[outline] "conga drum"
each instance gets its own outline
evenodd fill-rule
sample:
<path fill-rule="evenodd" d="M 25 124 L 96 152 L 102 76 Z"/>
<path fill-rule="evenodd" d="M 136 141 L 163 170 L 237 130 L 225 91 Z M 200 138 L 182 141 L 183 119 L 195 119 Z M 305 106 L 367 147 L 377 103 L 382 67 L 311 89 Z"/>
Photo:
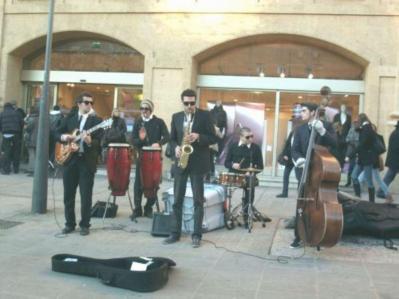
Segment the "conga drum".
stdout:
<path fill-rule="evenodd" d="M 132 150 L 129 144 L 121 143 L 111 143 L 108 145 L 107 158 L 107 174 L 110 188 L 113 196 L 124 196 L 129 187 L 131 166 L 133 158 L 132 154 Z"/>
<path fill-rule="evenodd" d="M 157 192 L 160 184 L 162 172 L 162 150 L 159 148 L 155 148 L 147 146 L 142 147 L 140 154 L 140 168 L 141 182 L 144 195 L 148 198 L 155 198 Z"/>

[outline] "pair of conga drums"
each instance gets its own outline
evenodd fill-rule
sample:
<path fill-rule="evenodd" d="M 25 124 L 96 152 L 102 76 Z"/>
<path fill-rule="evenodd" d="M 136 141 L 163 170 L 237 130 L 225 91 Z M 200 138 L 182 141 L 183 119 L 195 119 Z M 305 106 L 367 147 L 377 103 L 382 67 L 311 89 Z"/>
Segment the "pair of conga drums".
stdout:
<path fill-rule="evenodd" d="M 133 162 L 133 154 L 131 146 L 129 144 L 121 143 L 112 143 L 108 145 L 107 158 L 107 172 L 109 184 L 113 196 L 124 196 L 129 187 L 131 166 Z M 158 190 L 162 172 L 162 164 L 161 149 L 158 149 L 150 147 L 143 147 L 139 156 L 139 161 L 141 168 L 141 181 L 144 195 L 149 198 L 155 197 L 157 190 Z"/>

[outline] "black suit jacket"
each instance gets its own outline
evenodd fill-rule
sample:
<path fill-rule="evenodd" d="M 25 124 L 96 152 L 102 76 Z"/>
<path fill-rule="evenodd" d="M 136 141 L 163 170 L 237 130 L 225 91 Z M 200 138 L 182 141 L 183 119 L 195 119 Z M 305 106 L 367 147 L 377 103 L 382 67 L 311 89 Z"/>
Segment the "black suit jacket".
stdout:
<path fill-rule="evenodd" d="M 305 123 L 297 128 L 294 133 L 294 138 L 291 150 L 292 159 L 295 161 L 300 158 L 306 158 L 306 154 L 309 142 L 311 132 L 309 128 L 308 123 Z M 334 131 L 330 123 L 323 122 L 326 132 L 323 137 L 316 133 L 316 137 L 315 144 L 324 146 L 329 149 L 330 153 L 334 154 L 337 146 L 337 139 Z"/>
<path fill-rule="evenodd" d="M 199 140 L 191 144 L 193 147 L 193 152 L 190 156 L 186 170 L 193 174 L 205 174 L 210 171 L 210 152 L 209 145 L 216 143 L 217 139 L 214 128 L 211 116 L 209 112 L 197 108 L 195 114 L 192 126 L 192 133 L 199 133 Z M 185 115 L 183 111 L 173 114 L 171 124 L 170 142 L 173 149 L 176 146 L 181 146 L 184 134 L 183 127 Z M 175 160 L 175 171 L 182 172 L 181 168 L 177 167 L 178 159 Z"/>
<path fill-rule="evenodd" d="M 244 174 L 243 172 L 232 168 L 233 163 L 240 163 L 240 167 L 243 169 L 251 167 L 263 170 L 264 167 L 262 153 L 260 147 L 256 144 L 252 143 L 249 148 L 245 145 L 239 146 L 238 142 L 231 145 L 228 151 L 225 161 L 225 167 L 229 169 L 230 172 L 234 172 Z"/>
<path fill-rule="evenodd" d="M 99 129 L 91 134 L 92 142 L 90 147 L 85 143 L 83 143 L 84 147 L 84 151 L 83 156 L 85 162 L 90 171 L 95 172 L 97 165 L 97 161 L 100 150 L 101 139 L 103 134 L 103 130 Z M 61 141 L 61 136 L 64 134 L 72 133 L 75 129 L 79 129 L 79 124 L 78 113 L 72 113 L 62 120 L 60 126 L 57 128 L 55 136 L 57 141 Z M 87 119 L 83 130 L 87 130 L 102 122 L 102 119 L 98 117 L 93 115 L 89 115 Z M 65 163 L 65 167 L 72 163 L 76 163 L 78 153 L 74 153 L 71 159 Z"/>

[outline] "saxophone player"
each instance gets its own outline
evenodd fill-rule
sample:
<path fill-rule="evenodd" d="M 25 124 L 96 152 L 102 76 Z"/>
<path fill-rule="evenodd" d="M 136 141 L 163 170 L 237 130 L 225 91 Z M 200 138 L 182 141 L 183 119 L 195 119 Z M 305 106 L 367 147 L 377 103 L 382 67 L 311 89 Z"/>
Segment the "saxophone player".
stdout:
<path fill-rule="evenodd" d="M 171 131 L 170 140 L 172 148 L 175 148 L 175 154 L 176 158 L 174 170 L 174 201 L 173 208 L 175 220 L 172 227 L 170 236 L 164 240 L 164 244 L 170 244 L 179 241 L 181 233 L 182 221 L 182 209 L 186 188 L 188 178 L 190 178 L 194 202 L 194 231 L 192 235 L 192 246 L 195 248 L 200 246 L 202 235 L 202 230 L 204 194 L 204 177 L 210 170 L 210 154 L 209 145 L 217 142 L 217 139 L 210 113 L 196 107 L 196 94 L 194 90 L 189 89 L 182 91 L 181 100 L 184 110 L 180 112 L 173 114 L 171 124 Z"/>

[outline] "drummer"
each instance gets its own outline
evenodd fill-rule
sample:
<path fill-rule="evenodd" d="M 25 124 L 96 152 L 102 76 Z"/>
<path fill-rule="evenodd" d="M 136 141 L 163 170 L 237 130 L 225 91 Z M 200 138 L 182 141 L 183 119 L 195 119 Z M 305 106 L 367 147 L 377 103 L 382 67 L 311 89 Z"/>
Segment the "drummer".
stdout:
<path fill-rule="evenodd" d="M 235 173 L 239 173 L 249 175 L 249 173 L 242 172 L 242 169 L 250 168 L 254 168 L 263 170 L 264 166 L 263 163 L 263 159 L 261 150 L 259 146 L 253 142 L 254 136 L 250 128 L 246 127 L 240 128 L 240 138 L 239 142 L 234 143 L 229 147 L 225 161 L 225 167 L 229 169 L 229 171 Z M 247 186 L 243 187 L 245 195 L 242 199 L 243 208 L 244 216 L 244 220 L 245 228 L 248 228 L 248 216 L 249 190 Z M 251 201 L 253 204 L 254 196 L 254 192 L 252 192 L 252 196 Z"/>
<path fill-rule="evenodd" d="M 154 105 L 152 101 L 147 99 L 141 101 L 140 108 L 141 116 L 135 124 L 132 135 L 135 148 L 139 150 L 139 156 L 142 148 L 148 146 L 161 149 L 162 145 L 166 144 L 170 138 L 168 130 L 164 121 L 153 114 L 154 110 Z M 133 214 L 130 218 L 134 219 L 143 216 L 143 210 L 141 205 L 143 193 L 140 172 L 140 159 L 137 159 L 134 188 L 134 204 L 135 206 Z M 144 208 L 144 216 L 151 218 L 152 216 L 152 208 L 157 199 L 156 195 L 154 198 L 147 198 L 147 202 Z"/>

